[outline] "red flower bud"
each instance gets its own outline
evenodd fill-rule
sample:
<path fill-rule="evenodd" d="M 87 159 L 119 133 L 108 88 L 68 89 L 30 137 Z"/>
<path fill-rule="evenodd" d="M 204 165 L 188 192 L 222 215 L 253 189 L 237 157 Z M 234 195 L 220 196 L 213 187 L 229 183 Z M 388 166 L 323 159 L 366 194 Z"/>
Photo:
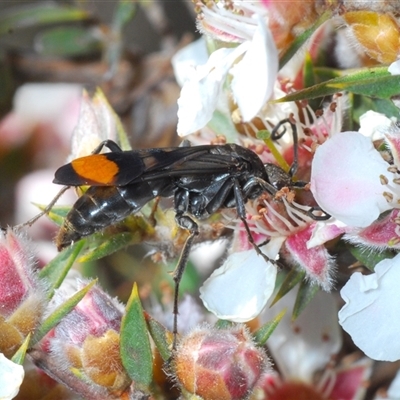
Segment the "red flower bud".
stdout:
<path fill-rule="evenodd" d="M 268 367 L 267 357 L 263 350 L 256 346 L 243 326 L 238 326 L 231 329 L 220 330 L 204 327 L 196 330 L 181 340 L 175 356 L 175 369 L 177 378 L 183 390 L 209 400 L 237 400 L 246 398 L 253 389 L 259 378 Z"/>
<path fill-rule="evenodd" d="M 94 286 L 68 315 L 62 319 L 56 327 L 46 335 L 32 355 L 36 362 L 54 378 L 65 383 L 80 394 L 100 398 L 107 398 L 112 395 L 119 396 L 129 385 L 131 381 L 125 371 L 119 354 L 119 333 L 121 321 L 124 310 L 123 306 L 104 292 L 99 287 Z M 66 300 L 66 295 L 62 285 L 52 302 L 51 306 L 55 308 Z M 79 289 L 83 288 L 86 283 L 77 278 L 75 285 Z M 67 282 L 66 286 L 70 289 L 74 289 L 71 284 Z"/>
<path fill-rule="evenodd" d="M 0 230 L 0 280 L 1 284 L 0 289 L 0 329 L 1 333 L 0 338 L 0 351 L 9 357 L 16 351 L 28 333 L 33 331 L 40 321 L 44 310 L 45 302 L 45 291 L 43 286 L 36 275 L 33 254 L 30 249 L 30 243 L 20 234 L 8 229 L 5 233 Z"/>

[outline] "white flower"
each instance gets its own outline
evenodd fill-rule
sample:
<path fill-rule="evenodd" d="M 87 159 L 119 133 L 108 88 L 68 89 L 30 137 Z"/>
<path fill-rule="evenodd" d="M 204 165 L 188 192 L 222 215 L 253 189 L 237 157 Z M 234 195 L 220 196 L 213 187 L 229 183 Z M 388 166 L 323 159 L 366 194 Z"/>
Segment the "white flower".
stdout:
<path fill-rule="evenodd" d="M 393 121 L 382 114 L 371 110 L 367 111 L 367 112 L 360 116 L 359 120 L 360 126 L 359 132 L 373 140 L 380 140 L 384 138 L 384 130 L 388 128 L 392 125 Z"/>
<path fill-rule="evenodd" d="M 389 66 L 388 71 L 390 73 L 393 75 L 399 75 L 400 73 L 400 60 L 398 60 L 394 62 Z"/>
<path fill-rule="evenodd" d="M 394 173 L 388 171 L 389 165 L 374 147 L 371 139 L 357 132 L 344 132 L 335 135 L 317 148 L 312 164 L 311 185 L 311 190 L 316 201 L 323 210 L 345 224 L 357 227 L 365 227 L 371 224 L 383 212 L 393 208 L 400 194 L 400 186 L 393 184 L 396 177 Z"/>
<path fill-rule="evenodd" d="M 0 400 L 4 400 L 13 399 L 18 394 L 20 386 L 24 378 L 24 369 L 22 365 L 19 365 L 6 358 L 1 352 L 0 354 Z"/>
<path fill-rule="evenodd" d="M 186 72 L 187 78 L 182 88 L 181 95 L 178 101 L 178 135 L 185 136 L 202 128 L 210 121 L 223 93 L 223 86 L 227 83 L 229 74 L 233 76 L 230 86 L 233 96 L 239 107 L 243 121 L 249 121 L 257 114 L 271 96 L 273 91 L 278 69 L 278 53 L 274 42 L 265 20 L 258 16 L 256 28 L 251 39 L 245 41 L 235 48 L 222 48 L 215 51 L 211 54 L 206 64 L 198 66 L 190 75 Z M 179 69 L 180 65 L 175 62 L 175 70 Z M 183 62 L 187 65 L 190 61 L 186 58 Z"/>
<path fill-rule="evenodd" d="M 399 316 L 400 302 L 399 290 L 400 274 L 400 253 L 392 259 L 386 259 L 375 265 L 375 273 L 368 275 L 363 275 L 358 272 L 354 273 L 341 291 L 341 295 L 346 303 L 339 313 L 339 322 L 345 331 L 349 333 L 356 345 L 369 357 L 376 360 L 389 361 L 395 361 L 400 359 L 400 343 L 398 339 L 400 334 L 400 320 Z"/>
<path fill-rule="evenodd" d="M 214 271 L 204 284 L 200 290 L 200 296 L 206 308 L 213 313 L 220 319 L 225 319 L 237 322 L 246 322 L 256 317 L 261 311 L 272 294 L 274 289 L 277 270 L 276 266 L 271 262 L 267 263 L 265 259 L 257 254 L 255 250 L 251 250 L 234 253 L 230 255 L 221 267 Z"/>
<path fill-rule="evenodd" d="M 293 322 L 291 314 L 297 295 L 297 290 L 292 290 L 281 299 L 273 306 L 265 309 L 262 315 L 262 321 L 271 321 L 283 308 L 288 310 L 268 340 L 268 347 L 282 374 L 287 380 L 291 379 L 300 380 L 304 382 L 312 383 L 315 372 L 325 367 L 331 359 L 332 355 L 337 354 L 341 348 L 342 340 L 340 329 L 337 320 L 337 310 L 333 295 L 322 292 L 318 292 L 315 297 L 297 319 Z"/>

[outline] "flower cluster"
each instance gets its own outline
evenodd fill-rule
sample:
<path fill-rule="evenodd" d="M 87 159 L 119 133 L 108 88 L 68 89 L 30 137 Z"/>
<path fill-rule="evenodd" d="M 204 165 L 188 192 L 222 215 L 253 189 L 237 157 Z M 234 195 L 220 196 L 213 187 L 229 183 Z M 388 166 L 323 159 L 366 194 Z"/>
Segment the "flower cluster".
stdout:
<path fill-rule="evenodd" d="M 17 92 L 14 110 L 0 123 L 1 155 L 41 131 L 64 146 L 48 160 L 52 171 L 62 158 L 72 162 L 63 169 L 68 180 L 54 179 L 58 184 L 86 185 L 72 215 L 64 205 L 44 208 L 50 219 L 77 238 L 57 253 L 53 242 L 54 228 L 37 224 L 30 232 L 37 244 L 37 256 L 22 228 L 29 223 L 0 231 L 0 398 L 40 398 L 136 399 L 186 398 L 203 400 L 314 399 L 349 400 L 365 398 L 374 360 L 400 361 L 398 283 L 400 279 L 400 126 L 398 121 L 400 82 L 400 6 L 395 2 L 313 1 L 292 3 L 275 0 L 199 0 L 193 4 L 202 38 L 178 50 L 170 61 L 181 89 L 177 104 L 177 133 L 187 147 L 130 151 L 131 145 L 121 121 L 99 88 L 92 97 L 78 85 L 28 85 Z M 107 268 L 97 273 L 102 279 L 111 276 L 106 289 L 113 287 L 125 304 L 105 292 L 96 280 L 83 278 L 77 267 L 89 276 L 94 264 Z M 388 389 L 376 388 L 376 398 L 400 398 L 399 371 Z M 16 220 L 26 220 L 21 197 L 31 196 L 33 185 L 20 182 Z M 229 168 L 216 168 L 239 148 L 255 165 L 226 162 Z M 157 268 L 156 261 L 167 263 L 183 249 L 173 275 Z M 201 293 L 198 303 L 191 292 L 178 306 L 178 288 Z M 198 256 L 188 261 L 192 241 L 199 242 Z M 206 145 L 204 159 L 187 142 Z M 354 343 L 343 345 L 342 330 L 348 333 Z M 48 203 L 50 190 L 42 189 L 39 198 Z M 74 229 L 73 217 L 82 221 L 82 232 Z M 158 201 L 155 197 L 173 197 L 174 204 Z M 124 250 L 132 244 L 141 246 L 139 252 Z M 156 245 L 156 251 L 148 253 L 147 244 Z M 71 150 L 65 145 L 72 133 Z M 108 255 L 103 266 L 96 262 Z M 336 68 L 360 68 L 344 72 Z M 109 150 L 111 154 L 90 154 Z M 220 255 L 213 254 L 218 243 Z"/>

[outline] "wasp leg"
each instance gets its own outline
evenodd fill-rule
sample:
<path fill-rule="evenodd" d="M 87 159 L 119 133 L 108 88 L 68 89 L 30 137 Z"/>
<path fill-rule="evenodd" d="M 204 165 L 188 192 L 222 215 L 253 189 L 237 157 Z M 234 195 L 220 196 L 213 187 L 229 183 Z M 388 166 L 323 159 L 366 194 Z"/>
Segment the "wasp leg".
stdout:
<path fill-rule="evenodd" d="M 112 151 L 113 152 L 123 152 L 123 151 L 117 143 L 109 139 L 101 142 L 92 152 L 92 154 L 96 154 L 100 153 L 103 148 L 105 147 Z"/>
<path fill-rule="evenodd" d="M 175 194 L 175 204 L 176 214 L 175 218 L 176 222 L 180 227 L 189 231 L 189 235 L 186 240 L 182 250 L 176 267 L 173 274 L 173 278 L 175 285 L 173 311 L 174 318 L 173 325 L 173 351 L 176 350 L 178 327 L 178 305 L 179 287 L 184 271 L 186 267 L 192 245 L 195 238 L 199 233 L 199 229 L 197 223 L 187 215 L 183 214 L 188 211 L 189 203 L 189 193 L 186 191 L 177 191 Z"/>
<path fill-rule="evenodd" d="M 314 206 L 316 207 L 312 207 L 307 211 L 307 215 L 313 219 L 313 220 L 320 221 L 328 220 L 328 219 L 332 217 L 324 211 L 318 206 Z M 314 211 L 319 211 L 323 213 L 323 215 L 316 215 L 315 216 Z"/>
<path fill-rule="evenodd" d="M 250 193 L 251 189 L 255 186 L 259 186 L 263 188 L 266 192 L 273 196 L 279 191 L 270 183 L 258 177 L 251 177 L 246 183 L 243 188 L 243 191 L 245 195 L 242 194 L 242 199 L 247 198 L 247 194 Z"/>
<path fill-rule="evenodd" d="M 22 227 L 29 226 L 29 227 L 33 225 L 36 221 L 44 215 L 49 213 L 53 207 L 59 199 L 70 187 L 71 186 L 64 186 L 44 209 L 44 210 L 29 220 L 21 224 L 15 226 L 17 229 Z"/>
<path fill-rule="evenodd" d="M 275 261 L 271 259 L 263 253 L 259 247 L 255 242 L 249 227 L 247 223 L 246 218 L 245 204 L 243 194 L 241 188 L 237 179 L 234 179 L 234 191 L 238 215 L 245 227 L 249 242 L 250 242 L 256 251 L 258 255 L 262 256 L 267 263 L 270 262 L 275 264 Z"/>
<path fill-rule="evenodd" d="M 199 231 L 198 226 L 195 221 L 186 215 L 177 214 L 175 218 L 177 223 L 180 227 L 189 231 L 189 235 L 186 240 L 176 267 L 174 271 L 173 278 L 175 284 L 174 299 L 173 312 L 174 316 L 173 329 L 173 350 L 176 349 L 178 329 L 178 304 L 179 288 L 183 273 L 186 267 L 191 248 L 194 240 L 197 235 L 198 237 Z"/>

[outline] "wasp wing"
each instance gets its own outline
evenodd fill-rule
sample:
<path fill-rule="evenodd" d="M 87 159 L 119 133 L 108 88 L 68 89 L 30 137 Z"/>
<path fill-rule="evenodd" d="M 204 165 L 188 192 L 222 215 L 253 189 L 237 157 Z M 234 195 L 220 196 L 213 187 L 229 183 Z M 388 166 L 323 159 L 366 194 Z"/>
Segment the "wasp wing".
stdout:
<path fill-rule="evenodd" d="M 71 186 L 89 185 L 94 186 L 124 186 L 140 180 L 149 180 L 157 178 L 187 175 L 196 175 L 228 172 L 232 166 L 232 157 L 226 149 L 221 155 L 218 148 L 228 148 L 224 146 L 202 145 L 204 146 L 147 149 L 135 151 L 115 152 L 100 154 L 95 154 L 73 160 L 72 162 L 61 167 L 55 173 L 54 183 Z"/>

